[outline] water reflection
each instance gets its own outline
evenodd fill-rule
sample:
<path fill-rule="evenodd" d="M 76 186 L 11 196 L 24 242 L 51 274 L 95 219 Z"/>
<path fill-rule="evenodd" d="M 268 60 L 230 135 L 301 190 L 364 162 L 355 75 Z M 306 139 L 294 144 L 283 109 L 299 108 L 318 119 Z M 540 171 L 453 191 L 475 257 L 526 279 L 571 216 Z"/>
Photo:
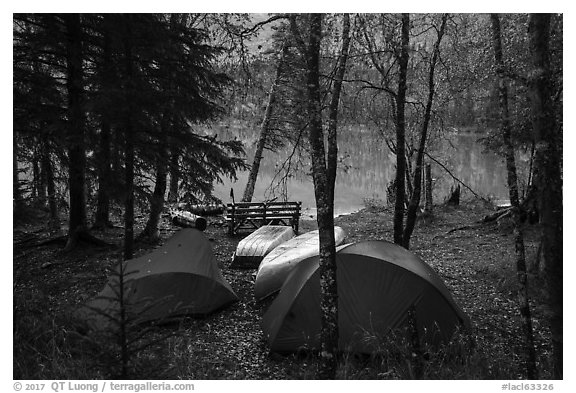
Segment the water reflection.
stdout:
<path fill-rule="evenodd" d="M 342 157 L 337 178 L 335 196 L 335 215 L 351 213 L 364 207 L 364 199 L 370 198 L 386 200 L 386 187 L 395 174 L 395 158 L 381 138 L 368 129 L 358 128 L 353 131 L 343 130 L 339 136 L 339 156 Z M 444 143 L 430 153 L 446 166 L 451 172 L 474 190 L 477 194 L 498 199 L 507 199 L 508 195 L 505 166 L 502 158 L 493 153 L 485 152 L 476 135 L 455 135 L 450 137 L 451 143 Z M 288 199 L 302 201 L 305 215 L 315 216 L 315 204 L 313 184 L 308 165 L 304 163 L 302 169 L 286 182 Z M 287 149 L 276 154 L 267 152 L 262 162 L 253 200 L 262 200 L 280 195 L 269 190 L 278 169 L 289 153 Z M 456 181 L 437 164 L 431 162 L 434 181 L 434 203 L 442 202 Z M 230 188 L 234 189 L 236 200 L 240 200 L 246 184 L 248 172 L 239 173 L 236 183 L 224 178 L 224 183 L 215 185 L 215 194 L 225 202 L 230 202 Z M 251 162 L 254 152 L 255 138 L 252 134 L 228 128 L 220 131 L 222 135 L 235 136 L 239 139 L 246 140 L 247 161 Z"/>

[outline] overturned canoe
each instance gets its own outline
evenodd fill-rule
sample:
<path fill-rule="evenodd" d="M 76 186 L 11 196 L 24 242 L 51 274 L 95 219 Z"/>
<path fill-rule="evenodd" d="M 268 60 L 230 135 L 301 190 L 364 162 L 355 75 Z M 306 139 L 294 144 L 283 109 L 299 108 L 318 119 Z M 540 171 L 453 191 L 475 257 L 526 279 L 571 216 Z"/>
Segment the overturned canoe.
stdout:
<path fill-rule="evenodd" d="M 239 242 L 230 267 L 235 268 L 257 268 L 264 257 L 271 251 L 279 245 L 294 237 L 294 232 L 292 228 L 287 226 L 275 226 L 269 225 L 261 227 Z"/>
<path fill-rule="evenodd" d="M 262 261 L 256 276 L 255 289 L 255 295 L 256 299 L 261 300 L 279 291 L 290 271 L 301 261 L 311 256 L 318 255 L 319 251 L 319 231 L 315 230 L 296 237 L 282 244 L 269 253 Z M 346 237 L 345 231 L 340 227 L 334 227 L 335 240 L 337 246 L 343 243 Z"/>

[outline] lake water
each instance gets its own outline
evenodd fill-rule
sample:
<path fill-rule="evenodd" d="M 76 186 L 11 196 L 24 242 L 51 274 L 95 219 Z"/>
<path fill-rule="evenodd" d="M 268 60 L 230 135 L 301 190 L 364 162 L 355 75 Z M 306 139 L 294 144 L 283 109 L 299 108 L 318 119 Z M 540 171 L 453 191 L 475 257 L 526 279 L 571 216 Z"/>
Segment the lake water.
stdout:
<path fill-rule="evenodd" d="M 367 199 L 377 199 L 383 204 L 386 200 L 386 187 L 395 175 L 395 157 L 389 150 L 383 139 L 371 130 L 359 128 L 342 130 L 339 134 L 339 151 L 340 161 L 335 190 L 335 214 L 339 215 L 352 213 L 363 208 Z M 465 183 L 479 195 L 496 199 L 508 199 L 508 193 L 504 160 L 496 154 L 486 151 L 478 141 L 479 135 L 466 135 L 453 135 L 441 142 L 436 141 L 436 146 L 430 154 L 448 168 L 452 174 Z M 265 151 L 254 193 L 253 201 L 269 200 L 275 197 L 284 201 L 284 196 L 270 187 L 276 174 L 290 151 L 286 149 L 277 153 Z M 304 173 L 310 170 L 306 161 L 300 170 L 287 180 L 286 185 L 287 200 L 302 201 L 303 216 L 314 217 L 316 212 L 313 183 L 311 175 Z M 452 186 L 457 184 L 447 172 L 434 162 L 428 161 L 432 164 L 433 190 L 434 203 L 442 203 L 449 193 Z M 234 190 L 235 200 L 239 201 L 242 197 L 249 172 L 241 172 L 235 182 L 225 178 L 223 184 L 215 184 L 215 195 L 225 203 L 231 202 L 230 189 Z M 222 138 L 235 137 L 245 142 L 248 163 L 252 162 L 258 132 L 245 132 L 227 129 L 218 131 Z M 521 168 L 525 167 L 527 158 L 521 155 L 519 163 Z M 463 197 L 473 194 L 463 188 Z M 525 179 L 522 170 L 520 178 Z"/>

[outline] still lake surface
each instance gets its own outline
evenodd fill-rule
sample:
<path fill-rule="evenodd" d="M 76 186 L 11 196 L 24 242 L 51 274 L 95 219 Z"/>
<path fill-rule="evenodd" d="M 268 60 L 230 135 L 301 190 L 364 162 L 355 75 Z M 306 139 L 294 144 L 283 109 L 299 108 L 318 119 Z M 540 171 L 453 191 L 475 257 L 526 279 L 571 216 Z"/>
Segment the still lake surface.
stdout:
<path fill-rule="evenodd" d="M 365 207 L 365 201 L 372 199 L 382 203 L 386 203 L 386 187 L 395 175 L 395 158 L 382 138 L 371 130 L 359 128 L 342 130 L 339 134 L 339 167 L 336 181 L 335 198 L 335 215 L 349 214 Z M 430 154 L 448 168 L 452 174 L 469 186 L 479 195 L 497 200 L 508 200 L 505 164 L 503 158 L 491 152 L 486 152 L 484 146 L 477 140 L 481 137 L 477 134 L 454 134 L 440 141 L 436 141 Z M 284 200 L 284 194 L 270 186 L 279 179 L 276 175 L 291 151 L 290 147 L 276 153 L 265 151 L 255 189 L 253 201 L 269 200 L 276 197 L 280 200 Z M 302 201 L 303 217 L 314 217 L 316 212 L 313 183 L 309 166 L 305 161 L 300 170 L 286 181 L 285 186 L 287 200 Z M 433 190 L 434 203 L 442 203 L 450 192 L 451 187 L 457 184 L 447 172 L 434 162 L 428 161 L 432 164 Z M 223 183 L 215 184 L 215 195 L 225 203 L 231 202 L 230 189 L 233 189 L 236 202 L 241 200 L 248 177 L 248 171 L 238 173 L 238 180 L 223 179 Z M 221 129 L 217 131 L 223 140 L 230 137 L 244 141 L 248 164 L 252 162 L 258 132 L 245 133 L 237 130 Z M 521 154 L 518 158 L 521 179 L 525 179 L 524 169 L 527 165 L 527 157 Z M 472 195 L 469 191 L 463 188 L 463 198 Z"/>

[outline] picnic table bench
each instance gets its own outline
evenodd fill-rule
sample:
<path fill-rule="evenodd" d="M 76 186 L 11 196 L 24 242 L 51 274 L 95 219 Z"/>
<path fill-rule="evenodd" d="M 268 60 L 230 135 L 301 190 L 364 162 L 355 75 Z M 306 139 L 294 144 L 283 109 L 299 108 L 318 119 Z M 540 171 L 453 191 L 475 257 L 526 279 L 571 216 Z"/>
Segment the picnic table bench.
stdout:
<path fill-rule="evenodd" d="M 240 202 L 236 203 L 229 203 L 226 210 L 225 217 L 228 227 L 228 234 L 233 235 L 242 230 L 254 230 L 266 225 L 282 225 L 291 226 L 297 234 L 298 233 L 299 221 L 301 212 L 301 202 Z"/>

